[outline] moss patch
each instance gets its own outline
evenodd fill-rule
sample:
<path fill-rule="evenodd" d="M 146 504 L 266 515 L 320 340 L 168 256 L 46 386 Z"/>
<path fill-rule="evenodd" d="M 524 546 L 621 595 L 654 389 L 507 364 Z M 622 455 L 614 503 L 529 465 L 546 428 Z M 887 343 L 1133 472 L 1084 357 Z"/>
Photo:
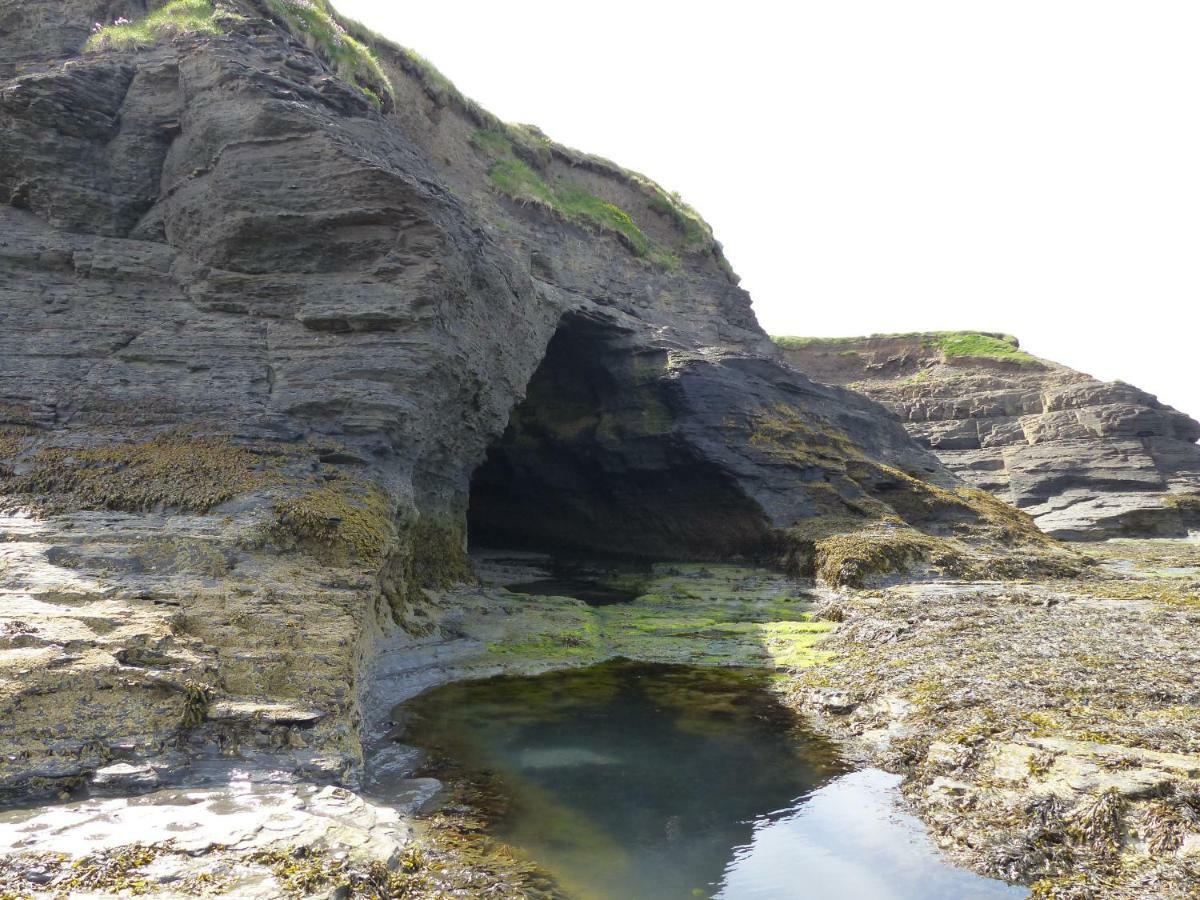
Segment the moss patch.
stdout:
<path fill-rule="evenodd" d="M 942 575 L 977 579 L 1043 577 L 1067 577 L 1078 573 L 1087 563 L 1082 557 L 1038 531 L 1028 516 L 985 493 L 962 486 L 951 492 L 906 476 L 905 488 L 886 492 L 872 507 L 860 501 L 870 515 L 832 514 L 805 519 L 780 534 L 780 565 L 797 577 L 816 577 L 832 586 L 862 587 L 879 576 L 904 573 L 921 564 Z M 909 518 L 920 527 L 907 524 Z"/>
<path fill-rule="evenodd" d="M 944 542 L 911 529 L 882 527 L 884 528 L 834 535 L 816 542 L 814 546 L 812 567 L 816 575 L 831 586 L 860 586 L 873 576 L 905 571 L 917 563 L 926 561 L 937 552 L 945 552 Z"/>
<path fill-rule="evenodd" d="M 112 24 L 102 26 L 95 30 L 85 46 L 85 51 L 92 52 L 107 50 L 128 50 L 150 47 L 183 34 L 217 34 L 222 32 L 221 19 L 211 0 L 172 0 L 137 21 L 119 19 Z"/>
<path fill-rule="evenodd" d="M 865 456 L 838 426 L 806 415 L 784 403 L 755 411 L 749 418 L 749 445 L 769 458 L 809 472 L 819 470 L 823 478 L 799 481 L 812 506 L 811 514 L 778 534 L 778 560 L 788 572 L 801 577 L 819 577 L 833 586 L 860 586 L 874 576 L 904 571 L 924 561 L 941 573 L 985 577 L 1077 568 L 1080 560 L 1039 531 L 1030 517 L 985 492 L 963 486 L 945 488 Z"/>
<path fill-rule="evenodd" d="M 841 429 L 823 420 L 807 417 L 795 408 L 782 403 L 756 411 L 751 417 L 750 445 L 769 456 L 804 467 L 832 467 L 836 471 L 845 471 L 846 460 L 860 460 L 864 458 L 862 452 Z"/>
<path fill-rule="evenodd" d="M 443 587 L 458 583 L 474 581 L 474 571 L 465 551 L 465 539 L 461 528 L 455 525 L 443 524 L 423 516 L 410 530 L 412 561 L 411 575 L 414 583 L 426 587 Z"/>
<path fill-rule="evenodd" d="M 340 477 L 276 506 L 277 520 L 272 529 L 276 537 L 291 538 L 304 550 L 328 565 L 346 565 L 353 561 L 359 561 L 369 566 L 379 566 L 394 538 L 395 530 L 392 503 L 386 494 L 377 486 L 349 478 Z"/>
<path fill-rule="evenodd" d="M 260 456 L 222 436 L 192 436 L 172 432 L 141 443 L 119 443 L 83 448 L 46 448 L 34 455 L 31 472 L 11 478 L 5 486 L 8 493 L 37 496 L 38 501 L 53 507 L 145 511 L 159 508 L 205 512 L 239 495 L 274 482 L 277 476 L 264 466 Z"/>
<path fill-rule="evenodd" d="M 794 669 L 807 668 L 829 657 L 820 644 L 834 625 L 811 620 L 810 605 L 788 578 L 767 571 L 726 566 L 674 566 L 657 567 L 654 575 L 644 582 L 644 592 L 636 601 L 592 607 L 569 597 L 544 597 L 501 593 L 499 598 L 457 593 L 435 596 L 434 605 L 445 602 L 468 612 L 462 619 L 456 612 L 456 628 L 471 637 L 477 627 L 488 648 L 482 666 L 501 665 L 511 671 L 540 671 L 555 667 L 584 665 L 615 657 L 653 662 Z M 498 601 L 505 615 L 493 616 Z"/>

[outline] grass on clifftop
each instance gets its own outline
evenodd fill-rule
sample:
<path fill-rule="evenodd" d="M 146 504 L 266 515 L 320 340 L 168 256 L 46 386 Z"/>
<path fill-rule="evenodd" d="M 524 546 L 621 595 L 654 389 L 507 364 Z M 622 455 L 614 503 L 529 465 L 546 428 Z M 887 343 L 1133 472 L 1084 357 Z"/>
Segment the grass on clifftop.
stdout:
<path fill-rule="evenodd" d="M 993 359 L 1026 365 L 1040 363 L 1036 357 L 1020 349 L 1018 340 L 1015 336 L 996 333 L 963 331 L 959 332 L 931 332 L 889 333 L 850 337 L 773 336 L 772 340 L 781 347 L 792 349 L 845 346 L 875 340 L 911 339 L 920 340 L 926 350 L 938 352 L 946 359 L 955 358 Z"/>
<path fill-rule="evenodd" d="M 217 13 L 211 0 L 173 0 L 135 22 L 120 18 L 107 26 L 97 22 L 91 37 L 85 45 L 85 50 L 91 52 L 106 50 L 126 50 L 149 47 L 182 34 L 217 34 L 222 30 L 217 21 Z"/>
<path fill-rule="evenodd" d="M 380 88 L 390 95 L 393 90 L 391 82 L 368 46 L 350 34 L 335 17 L 326 0 L 267 0 L 267 7 L 330 63 L 341 77 L 361 90 L 378 105 L 380 101 L 375 88 Z M 222 32 L 221 20 L 234 15 L 227 10 L 219 10 L 211 0 L 171 0 L 160 8 L 135 21 L 119 18 L 109 25 L 98 23 L 85 47 L 87 51 L 126 50 L 149 47 L 183 34 L 217 34 Z"/>
<path fill-rule="evenodd" d="M 327 58 L 343 79 L 356 86 L 374 100 L 378 100 L 378 95 L 371 87 L 378 86 L 391 95 L 394 91 L 393 86 L 371 49 L 363 42 L 349 33 L 338 20 L 325 0 L 267 0 L 267 5 L 272 12 L 283 19 L 295 30 L 307 38 L 310 48 Z"/>
<path fill-rule="evenodd" d="M 678 257 L 649 238 L 623 208 L 592 194 L 577 182 L 563 178 L 553 183 L 547 182 L 537 170 L 519 157 L 509 137 L 494 130 L 479 128 L 472 137 L 472 143 L 494 160 L 488 173 L 491 181 L 500 191 L 518 202 L 538 204 L 554 211 L 565 219 L 592 227 L 601 232 L 614 235 L 637 256 L 667 268 L 676 268 L 679 264 Z"/>
<path fill-rule="evenodd" d="M 1036 358 L 1020 349 L 1016 339 L 1008 336 L 998 337 L 986 333 L 966 332 L 950 332 L 931 336 L 935 344 L 946 358 L 963 357 L 1005 360 L 1022 364 L 1038 363 Z"/>
<path fill-rule="evenodd" d="M 425 57 L 354 20 L 328 10 L 347 33 L 370 50 L 379 52 L 419 83 L 429 98 L 439 106 L 454 108 L 478 128 L 475 143 L 483 150 L 488 143 L 494 156 L 503 156 L 516 147 L 516 156 L 540 169 L 557 157 L 570 166 L 591 171 L 620 182 L 645 197 L 650 211 L 669 220 L 679 235 L 683 248 L 690 252 L 711 253 L 726 276 L 735 284 L 740 280 L 726 259 L 707 222 L 676 193 L 667 191 L 650 178 L 601 157 L 576 150 L 557 143 L 534 125 L 506 123 L 462 93 L 447 76 Z M 652 261 L 669 268 L 678 266 L 678 257 L 666 248 L 651 246 L 646 255 Z M 326 0 L 314 0 L 326 7 Z"/>

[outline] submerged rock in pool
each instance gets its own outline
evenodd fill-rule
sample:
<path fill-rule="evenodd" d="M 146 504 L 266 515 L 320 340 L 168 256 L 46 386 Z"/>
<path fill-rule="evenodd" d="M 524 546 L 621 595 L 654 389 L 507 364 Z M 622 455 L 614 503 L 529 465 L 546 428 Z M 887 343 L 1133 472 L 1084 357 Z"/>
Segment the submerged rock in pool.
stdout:
<path fill-rule="evenodd" d="M 520 757 L 520 766 L 525 769 L 547 769 L 586 766 L 607 766 L 619 764 L 619 759 L 599 754 L 586 748 L 576 747 L 557 748 L 530 749 L 523 752 Z"/>

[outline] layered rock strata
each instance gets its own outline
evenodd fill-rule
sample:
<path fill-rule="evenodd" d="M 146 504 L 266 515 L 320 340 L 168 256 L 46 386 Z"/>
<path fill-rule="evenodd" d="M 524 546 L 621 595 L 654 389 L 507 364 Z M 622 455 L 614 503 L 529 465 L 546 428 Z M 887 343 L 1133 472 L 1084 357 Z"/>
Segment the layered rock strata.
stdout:
<path fill-rule="evenodd" d="M 1104 383 L 1068 367 L 1023 353 L 1013 337 L 979 334 L 915 334 L 843 339 L 779 339 L 786 359 L 817 381 L 851 387 L 883 403 L 903 420 L 909 432 L 965 481 L 992 492 L 1030 514 L 1045 532 L 1068 539 L 1096 539 L 1114 535 L 1181 536 L 1200 526 L 1200 423 L 1131 385 L 1120 382 Z"/>

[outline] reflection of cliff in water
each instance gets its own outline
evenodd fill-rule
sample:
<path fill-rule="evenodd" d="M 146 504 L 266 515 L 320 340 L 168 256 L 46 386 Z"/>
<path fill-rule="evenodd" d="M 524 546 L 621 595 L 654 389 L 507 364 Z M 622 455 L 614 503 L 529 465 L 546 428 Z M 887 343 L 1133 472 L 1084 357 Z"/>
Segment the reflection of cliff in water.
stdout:
<path fill-rule="evenodd" d="M 1005 887 L 940 864 L 931 846 L 911 844 L 915 827 L 893 828 L 889 803 L 878 803 L 876 831 L 905 846 L 880 848 L 862 858 L 853 842 L 863 828 L 828 847 L 830 832 L 823 819 L 797 837 L 795 827 L 808 800 L 834 788 L 850 768 L 830 742 L 806 730 L 769 690 L 770 675 L 757 671 L 652 665 L 617 661 L 586 669 L 527 678 L 506 677 L 441 687 L 403 706 L 397 717 L 410 722 L 407 738 L 470 772 L 491 773 L 509 802 L 492 827 L 496 836 L 529 854 L 556 877 L 570 896 L 604 898 L 683 898 L 715 895 L 729 874 L 728 896 L 781 896 L 805 883 L 808 851 L 832 892 L 865 879 L 881 859 L 947 872 L 956 889 L 936 896 L 961 896 L 964 883 L 981 885 L 980 897 Z M 786 867 L 770 853 L 778 835 L 794 850 Z"/>

